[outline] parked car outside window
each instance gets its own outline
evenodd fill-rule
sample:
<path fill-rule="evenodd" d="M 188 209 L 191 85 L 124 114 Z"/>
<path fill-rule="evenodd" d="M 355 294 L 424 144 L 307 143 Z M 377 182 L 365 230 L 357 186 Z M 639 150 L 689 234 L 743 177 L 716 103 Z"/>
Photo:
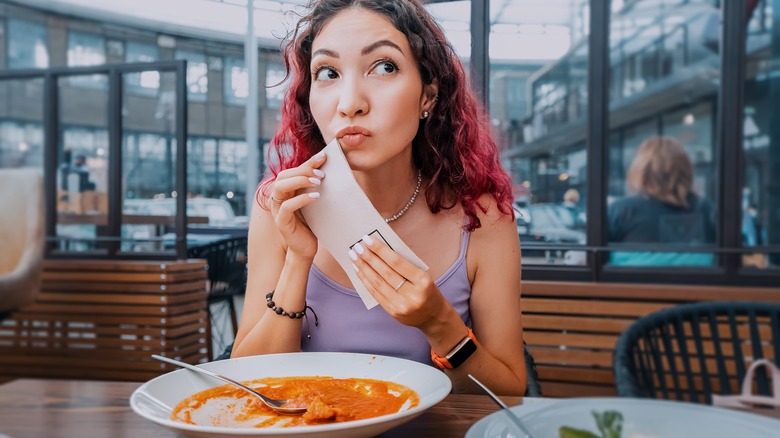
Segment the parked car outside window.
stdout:
<path fill-rule="evenodd" d="M 573 215 L 569 208 L 563 205 L 547 203 L 541 204 L 527 204 L 522 207 L 515 203 L 515 213 L 517 229 L 521 243 L 544 244 L 585 245 L 587 240 L 585 224 L 580 215 Z M 523 249 L 524 262 L 531 264 L 570 264 L 585 265 L 584 251 L 551 250 L 539 249 Z"/>

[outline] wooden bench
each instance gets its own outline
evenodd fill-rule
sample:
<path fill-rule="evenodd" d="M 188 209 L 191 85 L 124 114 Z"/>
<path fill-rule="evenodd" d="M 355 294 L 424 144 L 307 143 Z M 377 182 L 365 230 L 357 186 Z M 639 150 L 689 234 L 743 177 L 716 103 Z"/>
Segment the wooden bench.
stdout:
<path fill-rule="evenodd" d="M 524 281 L 522 292 L 524 338 L 537 364 L 537 369 L 544 397 L 616 396 L 612 366 L 612 351 L 621 331 L 639 317 L 672 305 L 694 301 L 736 300 L 780 302 L 780 288 L 726 287 L 677 285 L 623 284 Z"/>
<path fill-rule="evenodd" d="M 160 262 L 80 260 L 68 261 L 50 260 L 45 262 L 42 289 L 36 302 L 14 313 L 0 323 L 0 377 L 31 377 L 76 378 L 144 381 L 173 369 L 151 359 L 150 354 L 155 353 L 193 363 L 205 361 L 210 355 L 210 330 L 206 307 L 206 266 L 203 260 Z"/>

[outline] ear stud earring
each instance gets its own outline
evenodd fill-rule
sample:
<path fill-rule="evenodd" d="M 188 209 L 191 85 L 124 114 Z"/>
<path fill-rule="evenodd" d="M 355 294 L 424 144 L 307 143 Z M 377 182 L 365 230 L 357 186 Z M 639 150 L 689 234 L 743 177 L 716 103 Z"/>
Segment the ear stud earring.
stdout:
<path fill-rule="evenodd" d="M 430 113 L 427 111 L 423 111 L 421 118 L 422 119 L 427 119 L 429 117 Z"/>

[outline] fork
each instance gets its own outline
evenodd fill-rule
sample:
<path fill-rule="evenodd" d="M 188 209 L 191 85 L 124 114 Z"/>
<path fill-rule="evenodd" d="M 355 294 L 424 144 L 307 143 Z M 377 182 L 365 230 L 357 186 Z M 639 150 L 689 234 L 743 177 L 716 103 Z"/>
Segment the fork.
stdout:
<path fill-rule="evenodd" d="M 307 407 L 283 407 L 289 400 L 279 400 L 270 398 L 258 392 L 251 388 L 225 376 L 213 372 L 200 367 L 194 366 L 190 364 L 165 357 L 160 355 L 152 354 L 152 358 L 178 366 L 193 371 L 207 375 L 213 378 L 218 379 L 232 385 L 244 390 L 260 399 L 263 403 L 275 412 L 285 415 L 299 415 L 303 414 L 307 411 Z"/>
<path fill-rule="evenodd" d="M 524 438 L 535 438 L 533 434 L 526 428 L 519 416 L 518 416 L 502 401 L 489 389 L 472 375 L 468 373 L 468 377 L 470 378 L 486 392 L 489 397 L 501 407 L 511 421 L 514 426 L 524 435 L 520 435 Z"/>

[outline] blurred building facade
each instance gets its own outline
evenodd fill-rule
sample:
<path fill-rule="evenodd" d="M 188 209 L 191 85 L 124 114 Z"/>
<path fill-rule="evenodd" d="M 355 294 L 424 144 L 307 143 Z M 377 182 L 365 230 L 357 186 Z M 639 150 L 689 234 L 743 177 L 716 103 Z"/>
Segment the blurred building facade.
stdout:
<path fill-rule="evenodd" d="M 233 206 L 237 215 L 245 215 L 245 191 L 247 148 L 245 137 L 245 104 L 249 88 L 242 44 L 160 33 L 154 30 L 94 21 L 0 1 L 0 70 L 40 69 L 187 59 L 188 63 L 188 183 L 190 195 L 223 199 Z M 124 124 L 124 172 L 127 199 L 144 199 L 159 196 L 170 197 L 173 189 L 173 140 L 174 98 L 170 74 L 143 71 L 126 77 L 123 112 Z M 90 175 L 99 190 L 105 191 L 105 160 L 108 149 L 107 114 L 108 78 L 99 74 L 61 79 L 59 86 L 62 119 L 60 123 L 62 148 L 72 157 L 83 154 L 87 159 Z M 44 107 L 43 82 L 39 80 L 0 82 L 0 167 L 42 167 L 44 136 L 42 124 Z M 260 87 L 260 148 L 270 139 L 276 127 L 284 85 L 268 88 Z M 262 48 L 258 64 L 261 82 L 271 85 L 281 83 L 285 73 L 278 49 Z M 61 161 L 64 166 L 71 165 L 62 155 Z M 263 168 L 262 153 L 258 168 Z"/>

